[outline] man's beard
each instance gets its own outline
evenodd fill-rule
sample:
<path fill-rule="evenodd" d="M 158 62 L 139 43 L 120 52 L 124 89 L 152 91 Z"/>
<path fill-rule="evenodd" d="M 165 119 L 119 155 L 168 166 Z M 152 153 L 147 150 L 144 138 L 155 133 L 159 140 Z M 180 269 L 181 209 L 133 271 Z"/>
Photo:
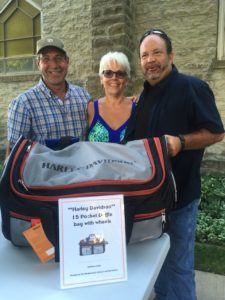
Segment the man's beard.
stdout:
<path fill-rule="evenodd" d="M 165 72 L 165 74 L 167 73 L 166 70 L 169 69 L 169 64 L 162 65 L 156 64 L 155 66 L 153 65 L 150 69 L 150 66 L 146 67 L 144 71 L 144 75 L 147 81 L 157 81 L 164 77 L 163 75 Z M 154 71 L 152 71 L 151 68 L 154 69 L 156 70 Z"/>
<path fill-rule="evenodd" d="M 160 74 L 161 75 L 163 70 L 160 68 L 157 72 L 153 72 L 148 69 L 147 71 L 146 69 L 144 74 L 147 80 L 158 80 L 160 78 Z"/>

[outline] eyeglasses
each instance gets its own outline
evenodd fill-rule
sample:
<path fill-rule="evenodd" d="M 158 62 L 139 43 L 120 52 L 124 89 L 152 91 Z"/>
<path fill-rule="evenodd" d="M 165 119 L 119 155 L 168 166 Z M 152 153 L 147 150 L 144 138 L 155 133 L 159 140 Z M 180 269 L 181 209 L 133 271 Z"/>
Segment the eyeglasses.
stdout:
<path fill-rule="evenodd" d="M 111 70 L 105 70 L 101 73 L 105 76 L 104 77 L 108 78 L 112 78 L 114 75 L 115 73 L 116 78 L 121 79 L 123 79 L 127 77 L 127 75 L 128 77 L 127 72 L 123 71 L 115 71 L 115 72 Z"/>
<path fill-rule="evenodd" d="M 54 61 L 56 63 L 61 63 L 66 61 L 67 57 L 64 55 L 56 55 L 55 57 L 51 58 L 48 56 L 43 56 L 39 55 L 38 58 L 38 60 L 45 64 L 47 64 L 52 61 Z"/>
<path fill-rule="evenodd" d="M 146 31 L 143 36 L 144 37 L 145 37 L 151 34 L 156 34 L 163 35 L 167 36 L 168 35 L 164 32 L 160 30 L 156 29 L 151 29 L 147 31 Z"/>
<path fill-rule="evenodd" d="M 143 34 L 143 35 L 140 41 L 140 43 L 148 36 L 152 34 L 154 34 L 166 37 L 167 38 L 168 38 L 167 34 L 164 32 L 160 30 L 156 29 L 151 29 L 147 31 Z"/>
<path fill-rule="evenodd" d="M 168 37 L 166 33 L 160 30 L 156 29 L 151 29 L 147 31 L 143 34 L 143 35 L 140 40 L 140 45 L 144 39 L 148 36 L 152 34 L 155 34 L 163 37 L 168 39 Z"/>

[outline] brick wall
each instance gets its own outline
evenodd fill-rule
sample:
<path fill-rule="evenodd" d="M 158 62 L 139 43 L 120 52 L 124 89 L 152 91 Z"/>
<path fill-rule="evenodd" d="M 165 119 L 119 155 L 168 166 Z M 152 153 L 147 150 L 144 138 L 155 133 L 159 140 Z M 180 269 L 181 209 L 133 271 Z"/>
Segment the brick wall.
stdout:
<path fill-rule="evenodd" d="M 51 34 L 57 36 L 63 40 L 70 57 L 70 67 L 68 77 L 70 81 L 83 85 L 95 98 L 102 95 L 98 74 L 98 66 L 101 56 L 110 51 L 123 51 L 129 57 L 132 69 L 132 77 L 126 93 L 131 94 L 139 94 L 142 88 L 143 80 L 139 65 L 138 48 L 138 41 L 143 32 L 151 27 L 158 27 L 166 31 L 172 40 L 175 54 L 175 63 L 180 71 L 196 76 L 208 82 L 214 91 L 219 109 L 225 124 L 225 67 L 215 68 L 217 36 L 218 1 L 204 0 L 200 1 L 166 0 L 86 0 L 42 0 L 42 36 Z M 5 140 L 5 133 L 8 105 L 11 99 L 35 83 L 39 78 L 35 76 L 28 76 L 0 77 L 0 100 L 1 106 L 0 117 L 0 133 L 1 139 L 0 148 L 4 148 Z M 206 160 L 225 161 L 225 141 L 207 149 L 206 154 Z"/>

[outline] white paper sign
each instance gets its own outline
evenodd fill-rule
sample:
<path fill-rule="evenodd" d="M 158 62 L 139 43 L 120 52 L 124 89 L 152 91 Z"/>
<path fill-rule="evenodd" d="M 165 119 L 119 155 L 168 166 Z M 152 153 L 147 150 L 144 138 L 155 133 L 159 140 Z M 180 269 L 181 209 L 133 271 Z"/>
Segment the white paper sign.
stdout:
<path fill-rule="evenodd" d="M 61 288 L 69 288 L 115 282 L 127 280 L 127 270 L 126 247 L 125 227 L 124 208 L 123 195 L 113 195 L 109 196 L 86 197 L 62 199 L 59 200 L 59 228 L 60 250 L 60 278 Z"/>

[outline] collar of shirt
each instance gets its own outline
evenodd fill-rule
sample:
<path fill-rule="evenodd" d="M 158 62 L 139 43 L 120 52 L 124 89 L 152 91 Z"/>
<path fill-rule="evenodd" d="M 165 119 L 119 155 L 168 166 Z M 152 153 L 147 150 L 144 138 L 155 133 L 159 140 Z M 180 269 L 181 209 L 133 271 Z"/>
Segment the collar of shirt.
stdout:
<path fill-rule="evenodd" d="M 54 95 L 51 90 L 47 87 L 42 78 L 40 78 L 38 85 L 39 89 L 49 98 L 52 98 L 53 96 L 58 97 Z M 70 85 L 66 80 L 67 89 L 66 98 L 67 96 L 70 92 Z"/>

